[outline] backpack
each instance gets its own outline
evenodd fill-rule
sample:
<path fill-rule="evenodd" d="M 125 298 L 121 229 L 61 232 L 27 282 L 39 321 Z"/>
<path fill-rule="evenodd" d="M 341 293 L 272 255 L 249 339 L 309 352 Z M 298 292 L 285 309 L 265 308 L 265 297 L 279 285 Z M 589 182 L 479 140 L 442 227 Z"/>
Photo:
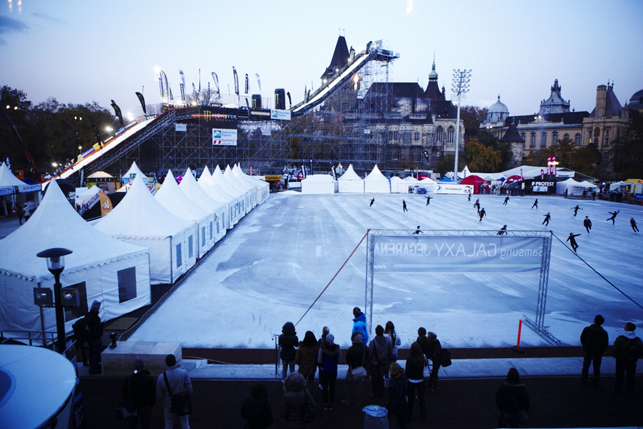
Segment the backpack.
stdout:
<path fill-rule="evenodd" d="M 601 337 L 599 329 L 594 328 L 590 328 L 588 331 L 585 342 L 586 350 L 591 353 L 599 353 L 601 350 Z"/>
<path fill-rule="evenodd" d="M 326 372 L 337 372 L 337 364 L 335 360 L 329 356 L 326 356 L 322 369 Z"/>
<path fill-rule="evenodd" d="M 86 340 L 87 336 L 87 322 L 85 316 L 77 321 L 72 325 L 73 332 L 75 337 L 78 342 L 83 342 Z"/>
<path fill-rule="evenodd" d="M 629 359 L 636 360 L 640 357 L 640 353 L 639 348 L 637 344 L 634 340 L 628 340 L 626 343 L 622 353 L 625 358 Z"/>
<path fill-rule="evenodd" d="M 442 348 L 440 354 L 440 365 L 443 367 L 447 367 L 451 365 L 452 363 L 450 350 L 446 349 L 447 348 Z"/>

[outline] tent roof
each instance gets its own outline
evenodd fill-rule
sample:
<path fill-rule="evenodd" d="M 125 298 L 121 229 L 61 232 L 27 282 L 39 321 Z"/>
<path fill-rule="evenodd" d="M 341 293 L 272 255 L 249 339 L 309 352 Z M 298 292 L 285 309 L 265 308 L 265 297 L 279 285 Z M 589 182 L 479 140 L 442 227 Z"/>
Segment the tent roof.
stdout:
<path fill-rule="evenodd" d="M 128 171 L 122 176 L 122 179 L 126 179 L 129 180 L 131 175 L 132 174 L 136 174 L 136 178 L 137 177 L 141 176 L 143 179 L 147 179 L 147 176 L 140 170 L 135 161 L 132 164 L 132 165 Z"/>
<path fill-rule="evenodd" d="M 360 181 L 364 179 L 360 178 L 354 170 L 352 164 L 349 165 L 349 166 L 342 176 L 339 177 L 338 180 L 358 180 Z"/>
<path fill-rule="evenodd" d="M 249 191 L 253 188 L 244 181 L 239 179 L 238 177 L 233 174 L 232 170 L 228 164 L 222 176 L 226 178 L 226 180 L 238 189 L 245 191 Z"/>
<path fill-rule="evenodd" d="M 61 247 L 71 249 L 73 253 L 66 256 L 63 276 L 91 265 L 99 265 L 110 261 L 148 253 L 148 249 L 119 241 L 98 230 L 82 219 L 67 200 L 56 181 L 52 180 L 47 192 L 39 206 L 27 222 L 0 242 L 0 271 L 27 276 L 34 276 L 36 280 L 53 277 L 49 272 L 45 260 L 36 256 L 41 251 L 51 248 Z"/>
<path fill-rule="evenodd" d="M 88 178 L 86 179 L 95 178 L 113 178 L 115 177 L 103 171 L 98 171 L 86 177 Z"/>
<path fill-rule="evenodd" d="M 391 176 L 391 183 L 402 183 L 404 182 L 401 178 L 397 176 L 393 176 L 392 178 Z"/>
<path fill-rule="evenodd" d="M 581 184 L 582 185 L 586 187 L 597 188 L 597 186 L 596 185 L 585 180 L 585 181 L 580 182 Z"/>
<path fill-rule="evenodd" d="M 473 175 L 473 174 L 468 176 L 459 183 L 462 184 L 469 184 L 482 183 L 486 183 L 486 181 L 479 176 L 477 175 Z"/>
<path fill-rule="evenodd" d="M 7 187 L 24 186 L 27 185 L 15 176 L 13 174 L 7 165 L 3 163 L 0 163 L 0 187 Z"/>
<path fill-rule="evenodd" d="M 184 175 L 179 187 L 184 193 L 187 196 L 194 202 L 202 208 L 209 211 L 220 209 L 224 205 L 223 204 L 215 200 L 199 185 L 194 177 L 189 167 Z"/>
<path fill-rule="evenodd" d="M 209 171 L 208 167 L 206 165 L 198 181 L 199 185 L 203 187 L 213 198 L 228 202 L 238 201 L 239 196 L 239 192 L 231 189 L 227 181 L 221 174 L 217 182 L 213 176 Z M 219 174 L 221 173 L 219 169 Z"/>
<path fill-rule="evenodd" d="M 415 178 L 411 176 L 409 176 L 401 180 L 405 181 L 403 182 L 407 182 L 415 184 L 419 184 L 420 182 Z"/>
<path fill-rule="evenodd" d="M 375 165 L 372 171 L 367 176 L 364 180 L 367 181 L 380 181 L 380 182 L 384 181 L 388 182 L 389 181 L 380 171 L 377 165 Z"/>
<path fill-rule="evenodd" d="M 307 178 L 303 179 L 303 181 L 312 182 L 317 182 L 330 183 L 335 182 L 335 181 L 332 176 L 331 176 L 327 174 L 315 174 L 313 175 L 308 175 Z"/>
<path fill-rule="evenodd" d="M 208 216 L 208 212 L 199 206 L 183 193 L 170 170 L 169 169 L 167 175 L 161 187 L 154 197 L 159 202 L 174 215 L 183 219 L 190 219 L 198 221 Z"/>
<path fill-rule="evenodd" d="M 123 199 L 112 211 L 96 224 L 96 228 L 111 235 L 127 237 L 136 237 L 165 238 L 176 234 L 192 226 L 192 221 L 179 218 L 171 213 L 160 203 L 152 195 L 141 176 L 137 175 L 131 187 Z"/>

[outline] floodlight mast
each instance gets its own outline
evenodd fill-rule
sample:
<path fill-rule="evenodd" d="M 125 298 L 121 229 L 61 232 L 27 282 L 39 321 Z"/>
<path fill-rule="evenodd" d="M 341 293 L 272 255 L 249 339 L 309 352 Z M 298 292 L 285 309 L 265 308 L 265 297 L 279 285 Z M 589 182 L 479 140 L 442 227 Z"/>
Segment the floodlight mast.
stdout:
<path fill-rule="evenodd" d="M 458 161 L 460 125 L 460 109 L 462 96 L 470 90 L 470 81 L 472 69 L 466 70 L 454 69 L 452 85 L 452 93 L 456 95 L 457 99 L 457 116 L 456 125 L 455 148 L 454 173 L 454 182 L 458 184 L 458 178 L 457 174 L 458 170 Z"/>

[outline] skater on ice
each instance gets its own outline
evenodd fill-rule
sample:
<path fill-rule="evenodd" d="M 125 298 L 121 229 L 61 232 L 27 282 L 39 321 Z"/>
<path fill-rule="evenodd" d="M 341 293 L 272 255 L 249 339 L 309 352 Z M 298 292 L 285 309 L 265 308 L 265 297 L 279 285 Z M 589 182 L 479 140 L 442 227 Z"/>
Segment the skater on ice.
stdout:
<path fill-rule="evenodd" d="M 636 221 L 635 222 L 634 218 L 631 218 L 630 221 L 631 226 L 634 232 L 637 233 L 639 232 Z"/>
<path fill-rule="evenodd" d="M 418 224 L 416 231 L 412 234 L 418 235 L 423 232 L 420 230 L 420 226 Z"/>
<path fill-rule="evenodd" d="M 403 199 L 402 205 L 403 211 L 404 212 L 408 212 L 405 200 Z"/>
<path fill-rule="evenodd" d="M 469 191 L 468 194 L 468 200 L 470 203 L 471 197 L 471 191 Z"/>
<path fill-rule="evenodd" d="M 607 212 L 610 213 L 612 216 L 609 218 L 605 220 L 607 221 L 611 220 L 613 222 L 613 226 L 615 223 L 615 219 L 617 215 L 620 211 L 621 210 L 618 210 L 614 212 Z"/>
<path fill-rule="evenodd" d="M 371 208 L 375 200 L 375 198 L 373 197 L 370 202 L 369 208 L 370 206 Z"/>
<path fill-rule="evenodd" d="M 575 235 L 572 233 L 571 232 L 566 241 L 569 241 L 572 248 L 575 253 L 577 251 L 578 245 L 575 240 L 575 236 L 576 237 L 580 236 L 580 234 Z"/>
<path fill-rule="evenodd" d="M 509 196 L 506 196 L 504 200 L 503 205 L 507 205 L 507 204 L 509 200 Z"/>
<path fill-rule="evenodd" d="M 427 207 L 430 203 L 431 198 L 430 195 L 427 195 L 426 198 L 426 205 Z"/>
<path fill-rule="evenodd" d="M 574 211 L 573 217 L 576 217 L 577 213 L 580 208 L 579 205 L 577 205 L 571 209 L 575 210 Z"/>
<path fill-rule="evenodd" d="M 549 212 L 545 215 L 545 216 L 544 220 L 541 225 L 549 226 L 548 225 L 551 218 L 551 216 Z"/>
<path fill-rule="evenodd" d="M 587 233 L 591 233 L 590 232 L 592 226 L 592 223 L 590 219 L 586 216 L 583 222 L 583 224 L 587 231 Z"/>
<path fill-rule="evenodd" d="M 507 235 L 507 225 L 505 225 L 498 231 L 497 235 L 501 236 L 502 235 Z"/>
<path fill-rule="evenodd" d="M 533 204 L 531 208 L 532 210 L 535 206 L 536 209 L 538 209 L 538 199 L 536 199 Z"/>
<path fill-rule="evenodd" d="M 479 215 L 480 218 L 479 222 L 481 222 L 484 216 L 486 216 L 486 212 L 484 208 L 482 208 L 481 210 L 480 208 Z"/>
<path fill-rule="evenodd" d="M 480 206 L 479 199 L 477 199 L 473 206 L 475 209 L 476 207 L 479 213 L 480 210 Z"/>

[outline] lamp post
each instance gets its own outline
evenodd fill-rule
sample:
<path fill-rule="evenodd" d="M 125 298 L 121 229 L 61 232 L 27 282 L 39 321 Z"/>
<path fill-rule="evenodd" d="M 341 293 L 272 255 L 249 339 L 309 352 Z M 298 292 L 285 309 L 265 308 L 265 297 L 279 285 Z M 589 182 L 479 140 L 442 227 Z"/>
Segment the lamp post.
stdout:
<path fill-rule="evenodd" d="M 57 351 L 62 354 L 64 352 L 66 343 L 66 335 L 64 323 L 64 318 L 62 302 L 62 286 L 60 282 L 60 276 L 64 269 L 64 256 L 72 253 L 71 250 L 63 248 L 52 248 L 39 252 L 36 256 L 47 259 L 47 264 L 49 271 L 53 274 L 55 279 L 54 288 L 54 297 L 56 321 L 57 333 Z"/>
<path fill-rule="evenodd" d="M 470 90 L 469 86 L 472 69 L 466 70 L 454 69 L 452 85 L 452 92 L 457 96 L 457 118 L 456 129 L 455 150 L 454 173 L 454 182 L 458 183 L 457 173 L 458 171 L 458 152 L 460 128 L 460 110 L 461 100 L 464 94 Z"/>

